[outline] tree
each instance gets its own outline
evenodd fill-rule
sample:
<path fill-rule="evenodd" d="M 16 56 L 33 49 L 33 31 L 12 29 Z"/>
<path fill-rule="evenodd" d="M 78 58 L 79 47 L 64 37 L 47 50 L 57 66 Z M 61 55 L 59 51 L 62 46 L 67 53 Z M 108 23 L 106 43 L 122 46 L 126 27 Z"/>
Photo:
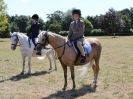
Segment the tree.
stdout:
<path fill-rule="evenodd" d="M 56 11 L 52 14 L 48 14 L 47 16 L 48 20 L 46 23 L 46 29 L 48 29 L 49 30 L 57 33 L 62 30 L 62 23 L 64 19 L 64 13 L 61 11 Z"/>
<path fill-rule="evenodd" d="M 133 28 L 133 7 L 131 7 L 130 9 L 130 13 L 131 25 L 132 30 Z"/>
<path fill-rule="evenodd" d="M 53 23 L 49 25 L 49 30 L 58 34 L 61 30 L 61 25 L 57 22 L 56 21 L 54 22 Z"/>
<path fill-rule="evenodd" d="M 8 18 L 6 14 L 6 6 L 3 0 L 0 0 L 0 37 L 8 37 L 8 26 L 9 26 L 8 22 Z"/>
<path fill-rule="evenodd" d="M 88 19 L 84 19 L 85 29 L 85 34 L 88 35 L 89 35 L 89 34 L 93 28 L 93 26 L 89 20 Z"/>
<path fill-rule="evenodd" d="M 64 13 L 63 12 L 58 10 L 59 11 L 56 11 L 52 14 L 47 14 L 48 21 L 51 23 L 55 22 L 56 19 L 56 22 L 61 23 L 64 18 Z"/>
<path fill-rule="evenodd" d="M 10 29 L 12 32 L 17 31 L 24 33 L 27 33 L 29 31 L 31 24 L 31 18 L 32 17 L 23 15 L 17 16 L 19 15 L 17 15 L 9 17 Z M 43 20 L 40 18 L 39 19 L 39 23 L 40 23 L 42 27 L 42 31 L 45 27 L 43 25 L 45 24 Z"/>
<path fill-rule="evenodd" d="M 131 14 L 129 9 L 125 9 L 120 11 L 119 12 L 119 13 L 124 23 L 123 33 L 124 32 L 129 33 L 130 32 L 131 24 Z"/>
<path fill-rule="evenodd" d="M 97 20 L 98 16 L 92 17 L 94 16 L 87 16 L 87 20 L 89 20 L 93 26 L 93 28 L 98 28 L 98 23 L 97 25 L 98 20 L 98 18 Z"/>
<path fill-rule="evenodd" d="M 109 10 L 104 16 L 103 25 L 104 25 L 103 28 L 107 33 L 112 34 L 115 36 L 115 33 L 118 32 L 123 29 L 124 26 L 123 21 L 119 14 L 117 13 L 119 12 L 117 12 L 112 8 L 110 9 Z"/>
<path fill-rule="evenodd" d="M 64 31 L 68 31 L 69 30 L 69 26 L 72 21 L 71 10 L 69 10 L 65 13 L 64 14 L 64 18 L 62 24 L 62 30 Z"/>

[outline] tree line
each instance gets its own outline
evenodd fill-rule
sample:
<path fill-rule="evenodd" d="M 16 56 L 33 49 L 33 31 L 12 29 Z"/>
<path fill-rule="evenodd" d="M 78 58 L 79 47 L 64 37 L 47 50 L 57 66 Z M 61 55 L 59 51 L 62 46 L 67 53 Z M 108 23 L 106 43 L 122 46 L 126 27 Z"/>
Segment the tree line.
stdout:
<path fill-rule="evenodd" d="M 103 15 L 89 16 L 88 14 L 88 16 L 84 18 L 82 17 L 83 21 L 84 19 L 85 27 L 85 35 L 133 35 L 133 9 L 132 7 L 129 9 L 124 9 L 120 11 L 116 11 L 115 9 L 111 8 Z M 0 0 L 0 37 L 9 37 L 9 33 L 12 32 L 17 31 L 25 33 L 29 30 L 31 22 L 31 16 L 21 15 L 9 16 L 6 11 L 6 5 L 3 0 Z M 53 12 L 55 13 L 47 14 L 47 20 L 45 23 L 44 21 L 41 17 L 39 20 L 39 22 L 42 26 L 42 30 L 47 30 L 52 31 L 58 34 L 63 35 L 67 35 L 68 33 L 70 22 L 73 20 L 71 14 L 72 9 L 65 12 L 59 11 L 60 10 Z"/>

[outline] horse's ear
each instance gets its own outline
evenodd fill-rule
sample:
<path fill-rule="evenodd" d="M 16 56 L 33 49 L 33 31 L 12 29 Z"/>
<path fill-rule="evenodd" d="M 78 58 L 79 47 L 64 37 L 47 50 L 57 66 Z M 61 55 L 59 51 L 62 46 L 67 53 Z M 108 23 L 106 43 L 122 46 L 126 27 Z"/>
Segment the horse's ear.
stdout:
<path fill-rule="evenodd" d="M 12 36 L 12 33 L 10 31 L 10 36 Z"/>

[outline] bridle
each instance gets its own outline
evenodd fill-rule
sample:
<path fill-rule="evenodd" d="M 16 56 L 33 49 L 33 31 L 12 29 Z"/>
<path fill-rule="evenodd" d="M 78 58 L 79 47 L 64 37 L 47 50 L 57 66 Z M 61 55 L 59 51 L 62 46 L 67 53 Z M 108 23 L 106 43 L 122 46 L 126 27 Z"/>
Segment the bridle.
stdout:
<path fill-rule="evenodd" d="M 45 36 L 45 42 L 43 38 L 42 40 L 42 43 L 38 42 L 40 43 L 37 43 L 37 47 L 39 45 L 44 46 L 42 45 L 47 46 L 45 45 L 49 43 L 49 38 L 47 32 L 46 32 L 44 36 Z"/>
<path fill-rule="evenodd" d="M 45 36 L 45 40 L 44 43 L 42 39 L 42 43 L 37 43 L 37 47 L 39 44 L 42 48 L 42 46 L 47 46 L 45 45 L 49 43 L 49 37 L 47 31 L 44 36 Z M 55 48 L 52 48 L 53 50 L 63 47 L 63 51 L 61 55 L 61 56 L 58 57 L 58 59 L 61 59 L 65 52 L 65 45 L 69 43 L 65 41 L 67 40 L 65 40 L 63 45 L 61 45 Z"/>
<path fill-rule="evenodd" d="M 14 45 L 12 42 L 11 46 L 12 44 L 15 48 L 16 47 L 19 40 L 17 33 L 16 35 L 11 36 L 11 37 L 15 36 L 17 41 L 16 42 Z"/>

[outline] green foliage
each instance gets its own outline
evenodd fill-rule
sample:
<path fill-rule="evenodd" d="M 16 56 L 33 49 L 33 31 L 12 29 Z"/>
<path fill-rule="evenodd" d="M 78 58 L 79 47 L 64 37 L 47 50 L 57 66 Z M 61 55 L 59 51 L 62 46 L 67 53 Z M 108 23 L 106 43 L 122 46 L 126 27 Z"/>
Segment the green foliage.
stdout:
<path fill-rule="evenodd" d="M 93 29 L 93 25 L 91 23 L 88 19 L 84 19 L 85 29 L 85 35 L 89 35 L 90 31 Z"/>
<path fill-rule="evenodd" d="M 47 22 L 46 29 L 47 29 L 56 33 L 59 33 L 57 32 L 61 31 L 62 27 L 62 25 L 61 25 L 64 18 L 64 13 L 61 11 L 56 11 L 52 14 L 48 14 L 47 16 L 48 20 Z"/>
<path fill-rule="evenodd" d="M 0 16 L 0 32 L 3 32 L 7 29 L 8 25 L 8 20 L 7 16 L 3 15 L 4 16 Z"/>
<path fill-rule="evenodd" d="M 61 31 L 61 24 L 58 24 L 58 22 L 55 22 L 51 24 L 50 23 L 49 30 L 56 33 L 60 33 L 58 32 Z"/>
<path fill-rule="evenodd" d="M 62 30 L 64 31 L 68 31 L 69 30 L 69 26 L 72 21 L 71 10 L 69 10 L 65 13 L 64 14 L 64 18 L 62 22 Z"/>
<path fill-rule="evenodd" d="M 129 9 L 124 9 L 120 11 L 114 11 L 116 10 L 112 8 L 107 11 L 105 15 L 93 16 L 87 16 L 87 18 L 81 18 L 84 20 L 85 26 L 85 35 L 108 35 L 116 33 L 126 34 L 132 33 L 133 25 L 133 9 L 132 7 Z M 17 16 L 19 15 L 11 16 L 7 16 L 6 13 L 6 6 L 3 0 L 0 0 L 0 37 L 8 37 L 10 31 L 14 32 L 12 31 L 28 32 L 31 24 L 31 18 L 32 17 L 23 15 Z M 72 18 L 71 13 L 72 9 L 65 12 L 60 11 L 58 10 L 51 14 L 47 14 L 47 19 L 48 19 L 45 23 L 40 17 L 39 22 L 42 26 L 42 30 L 49 30 L 62 35 L 67 35 L 67 31 L 69 30 L 69 26 L 73 19 Z"/>
<path fill-rule="evenodd" d="M 8 22 L 8 18 L 6 14 L 6 6 L 3 0 L 0 0 L 0 38 L 3 37 L 8 37 L 8 29 L 9 25 Z"/>
<path fill-rule="evenodd" d="M 6 15 L 6 5 L 4 1 L 5 0 L 0 0 L 0 17 L 2 15 Z"/>
<path fill-rule="evenodd" d="M 59 34 L 63 36 L 67 36 L 69 32 L 70 31 L 60 31 Z"/>
<path fill-rule="evenodd" d="M 0 16 L 0 37 L 4 38 L 2 37 L 8 37 L 9 36 L 8 31 L 9 33 L 8 29 L 9 23 L 8 25 L 8 20 L 7 16 L 3 15 L 4 16 Z"/>
<path fill-rule="evenodd" d="M 101 29 L 105 29 L 103 30 L 109 34 L 113 34 L 115 32 L 122 31 L 123 30 L 125 26 L 123 25 L 125 25 L 124 22 L 124 21 L 119 14 L 119 13 L 112 8 L 113 9 L 109 9 L 109 11 L 104 15 L 103 24 L 103 28 Z"/>
<path fill-rule="evenodd" d="M 9 29 L 11 32 L 18 31 L 23 33 L 27 33 L 29 31 L 31 24 L 31 17 L 30 16 L 20 15 L 21 16 L 16 15 L 14 16 L 9 17 L 10 26 Z M 40 17 L 39 22 L 41 24 L 42 28 L 42 30 L 46 28 L 44 27 L 43 27 L 45 23 L 44 22 Z"/>
<path fill-rule="evenodd" d="M 124 23 L 124 26 L 122 32 L 124 32 L 129 33 L 130 31 L 131 25 L 130 12 L 128 9 L 123 9 L 125 10 L 122 10 L 120 14 L 122 19 Z"/>
<path fill-rule="evenodd" d="M 132 29 L 133 27 L 133 7 L 131 7 L 130 10 L 130 14 L 131 24 Z"/>
<path fill-rule="evenodd" d="M 18 32 L 19 30 L 19 28 L 15 22 L 11 22 L 13 23 L 10 23 L 10 31 L 13 32 Z"/>
<path fill-rule="evenodd" d="M 26 27 L 31 24 L 29 23 L 30 17 L 29 16 L 25 16 L 23 15 L 19 16 L 15 15 L 17 16 L 12 16 L 9 18 L 10 22 L 10 29 L 13 33 L 15 31 L 19 31 L 25 33 L 26 31 Z"/>
<path fill-rule="evenodd" d="M 67 31 L 69 30 L 69 26 L 72 21 L 72 20 L 71 16 L 65 16 L 65 17 L 62 23 L 62 30 Z"/>
<path fill-rule="evenodd" d="M 105 35 L 104 31 L 101 29 L 95 29 L 91 30 L 91 35 L 97 36 L 101 36 Z"/>
<path fill-rule="evenodd" d="M 133 29 L 131 27 L 130 32 L 131 33 L 133 34 Z"/>

